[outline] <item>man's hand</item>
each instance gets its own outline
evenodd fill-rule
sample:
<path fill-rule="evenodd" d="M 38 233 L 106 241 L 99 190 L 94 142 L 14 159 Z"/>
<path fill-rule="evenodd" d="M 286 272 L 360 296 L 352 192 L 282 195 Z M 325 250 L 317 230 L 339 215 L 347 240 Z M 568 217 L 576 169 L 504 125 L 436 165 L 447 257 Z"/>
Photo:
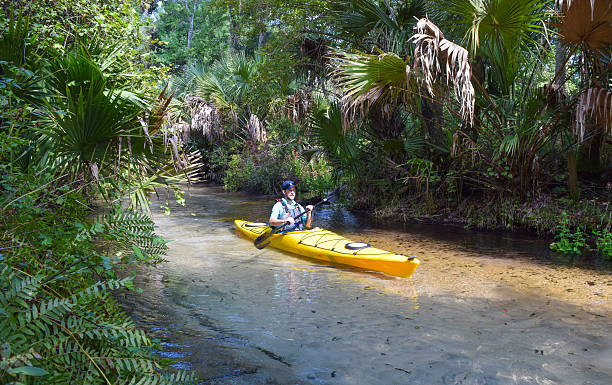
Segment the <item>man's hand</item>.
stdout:
<path fill-rule="evenodd" d="M 314 210 L 314 206 L 312 205 L 307 205 L 305 208 L 307 212 L 312 212 Z"/>
<path fill-rule="evenodd" d="M 290 225 L 292 225 L 296 222 L 295 221 L 293 217 L 289 217 L 285 219 L 285 222 Z"/>

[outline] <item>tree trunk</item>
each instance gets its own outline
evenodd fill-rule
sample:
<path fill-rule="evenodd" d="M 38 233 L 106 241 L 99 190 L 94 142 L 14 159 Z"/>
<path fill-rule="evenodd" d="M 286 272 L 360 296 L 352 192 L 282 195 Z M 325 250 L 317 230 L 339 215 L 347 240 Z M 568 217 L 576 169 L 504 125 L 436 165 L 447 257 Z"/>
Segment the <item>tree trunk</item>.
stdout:
<path fill-rule="evenodd" d="M 234 11 L 231 7 L 229 8 L 230 24 L 230 51 L 233 55 L 238 52 L 240 47 L 240 38 L 239 33 L 240 33 L 238 25 L 238 20 L 241 16 L 242 12 L 242 0 L 239 3 L 238 11 L 237 16 Z"/>
<path fill-rule="evenodd" d="M 469 137 L 476 143 L 478 140 L 479 132 L 481 128 L 480 124 L 478 119 L 480 114 L 481 108 L 476 102 L 474 108 L 474 116 L 475 118 L 473 124 L 470 128 L 467 123 L 464 123 L 464 126 L 469 128 L 465 130 Z M 472 76 L 484 87 L 485 80 L 485 76 L 484 59 L 480 56 L 476 56 L 472 65 Z"/>
<path fill-rule="evenodd" d="M 404 128 L 404 124 L 401 118 L 398 108 L 392 106 L 387 104 L 377 103 L 370 108 L 368 115 L 373 129 L 373 133 L 379 140 L 395 139 L 399 138 Z"/>
<path fill-rule="evenodd" d="M 566 68 L 565 66 L 567 51 L 561 41 L 558 40 L 555 49 L 555 72 L 557 75 L 553 84 L 557 86 L 557 91 L 564 93 L 564 87 L 566 76 Z"/>
<path fill-rule="evenodd" d="M 426 128 L 426 134 L 430 142 L 434 145 L 440 147 L 444 147 L 445 137 L 440 123 L 442 111 L 441 106 L 422 97 L 421 104 L 421 113 L 424 119 Z M 439 151 L 433 150 L 434 153 Z"/>
<path fill-rule="evenodd" d="M 553 83 L 553 92 L 555 92 L 559 95 L 565 94 L 565 88 L 564 86 L 567 74 L 566 73 L 567 51 L 565 46 L 558 39 L 555 49 L 555 71 L 556 77 Z M 580 198 L 580 193 L 578 179 L 577 152 L 570 149 L 567 154 L 568 174 L 568 186 L 570 199 L 577 202 Z"/>
<path fill-rule="evenodd" d="M 259 34 L 258 42 L 258 46 L 257 50 L 259 51 L 262 46 L 264 42 L 266 31 L 264 26 L 262 30 Z"/>
<path fill-rule="evenodd" d="M 568 150 L 568 185 L 570 197 L 573 201 L 578 201 L 580 197 L 580 193 L 578 183 L 577 166 L 576 153 L 572 150 Z"/>
<path fill-rule="evenodd" d="M 237 52 L 238 50 L 239 43 L 239 39 L 237 33 L 237 28 L 238 28 L 234 13 L 231 9 L 229 10 L 230 22 L 229 40 L 230 52 L 233 54 Z"/>
<path fill-rule="evenodd" d="M 194 32 L 194 19 L 196 11 L 197 4 L 197 0 L 194 0 L 193 9 L 190 20 L 190 25 L 187 38 L 187 48 L 190 48 Z"/>
<path fill-rule="evenodd" d="M 591 121 L 587 123 L 587 127 L 594 132 L 594 135 L 585 143 L 581 146 L 582 152 L 580 158 L 580 170 L 589 174 L 591 177 L 602 173 L 602 155 L 601 151 L 605 142 L 605 135 L 602 134 L 604 127 L 597 127 L 597 123 Z"/>

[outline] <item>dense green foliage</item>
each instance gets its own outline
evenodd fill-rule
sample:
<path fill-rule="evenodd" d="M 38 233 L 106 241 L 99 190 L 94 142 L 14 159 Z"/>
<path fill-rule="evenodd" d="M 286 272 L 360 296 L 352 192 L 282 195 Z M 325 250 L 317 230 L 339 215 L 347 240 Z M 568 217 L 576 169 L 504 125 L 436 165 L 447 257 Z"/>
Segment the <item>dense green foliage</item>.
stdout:
<path fill-rule="evenodd" d="M 138 12 L 131 0 L 108 2 L 13 2 L 11 8 L 0 8 L 0 206 L 3 215 L 0 220 L 0 382 L 19 384 L 131 384 L 165 384 L 190 382 L 191 378 L 183 373 L 169 374 L 153 352 L 154 343 L 143 331 L 138 330 L 117 304 L 114 296 L 127 288 L 133 289 L 130 275 L 134 265 L 160 263 L 167 248 L 164 240 L 154 234 L 152 220 L 147 216 L 149 193 L 163 185 L 180 198 L 179 182 L 190 176 L 193 168 L 178 136 L 162 123 L 170 100 L 156 84 L 164 74 L 147 65 L 146 58 L 138 51 L 142 41 Z M 121 208 L 123 197 L 131 198 L 128 204 Z"/>
<path fill-rule="evenodd" d="M 20 1 L 0 2 L 0 209 L 0 381 L 27 384 L 72 383 L 155 384 L 191 381 L 184 373 L 169 375 L 153 354 L 153 342 L 122 313 L 113 296 L 130 287 L 131 266 L 161 262 L 166 246 L 147 217 L 150 194 L 161 187 L 182 203 L 181 183 L 194 179 L 196 171 L 232 190 L 241 189 L 276 194 L 283 179 L 295 179 L 303 192 L 320 195 L 343 183 L 352 193 L 351 206 L 394 218 L 444 219 L 479 228 L 526 229 L 555 234 L 552 250 L 579 255 L 590 249 L 612 258 L 612 119 L 609 113 L 612 109 L 612 9 L 607 0 L 542 1 L 484 0 L 425 1 L 333 0 L 251 1 L 247 0 L 81 1 Z M 170 70 L 174 76 L 166 88 Z"/>
<path fill-rule="evenodd" d="M 152 221 L 142 214 L 118 212 L 101 216 L 96 221 L 86 220 L 83 196 L 62 183 L 54 183 L 38 191 L 31 190 L 33 181 L 6 178 L 2 179 L 3 189 L 12 188 L 19 193 L 29 190 L 33 192 L 9 207 L 11 215 L 3 218 L 0 226 L 3 249 L 0 255 L 0 337 L 2 341 L 0 363 L 0 381 L 30 384 L 39 383 L 50 384 L 81 383 L 94 384 L 138 382 L 156 384 L 184 382 L 188 379 L 184 374 L 165 376 L 159 371 L 160 367 L 153 357 L 151 339 L 134 325 L 118 307 L 112 293 L 120 288 L 131 287 L 131 277 L 118 278 L 117 274 L 128 275 L 127 266 L 136 263 L 155 263 L 160 261 L 166 249 L 165 241 L 154 235 Z"/>
<path fill-rule="evenodd" d="M 157 8 L 152 16 L 156 22 L 151 24 L 152 50 L 152 60 L 178 69 L 190 62 L 196 61 L 205 64 L 209 64 L 213 61 L 220 58 L 229 48 L 229 24 L 227 10 L 216 7 L 206 0 L 168 0 L 163 2 L 161 7 Z"/>
<path fill-rule="evenodd" d="M 179 92 L 172 120 L 188 131 L 193 145 L 204 154 L 207 175 L 233 189 L 253 189 L 263 192 L 277 191 L 278 180 L 289 177 L 303 181 L 303 189 L 329 188 L 343 180 L 350 181 L 354 208 L 374 209 L 382 215 L 447 219 L 480 228 L 526 228 L 542 232 L 559 233 L 557 218 L 565 211 L 568 217 L 567 231 L 588 233 L 584 243 L 603 251 L 611 225 L 610 206 L 612 179 L 610 120 L 610 64 L 612 33 L 606 1 L 528 1 L 519 3 L 507 0 L 466 1 L 413 1 L 341 0 L 294 2 L 215 1 L 215 12 L 225 10 L 229 24 L 229 49 L 221 45 L 220 58 L 209 66 L 189 66 L 173 81 Z M 185 58 L 188 63 L 201 62 L 193 55 Z M 590 6 L 601 7 L 602 12 L 591 13 Z M 323 174 L 329 175 L 325 184 L 318 182 Z"/>

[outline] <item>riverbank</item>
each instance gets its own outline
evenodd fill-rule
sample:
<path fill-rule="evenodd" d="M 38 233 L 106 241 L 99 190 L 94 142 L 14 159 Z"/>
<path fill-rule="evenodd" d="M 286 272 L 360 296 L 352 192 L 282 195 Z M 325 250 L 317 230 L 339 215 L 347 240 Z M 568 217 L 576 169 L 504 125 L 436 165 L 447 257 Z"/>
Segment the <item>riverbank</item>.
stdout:
<path fill-rule="evenodd" d="M 0 200 L 7 202 L 4 215 L 0 217 L 0 337 L 3 346 L 0 352 L 0 384 L 65 384 L 136 383 L 175 384 L 190 381 L 193 377 L 183 372 L 168 372 L 164 361 L 150 351 L 157 345 L 142 329 L 136 327 L 125 312 L 120 309 L 115 298 L 133 288 L 132 272 L 136 266 L 153 265 L 162 261 L 167 243 L 155 234 L 153 222 L 146 215 L 117 208 L 94 209 L 89 196 L 68 188 L 76 183 L 47 174 L 35 178 L 28 174 L 0 174 Z"/>
<path fill-rule="evenodd" d="M 537 199 L 527 202 L 521 202 L 517 199 L 496 200 L 479 198 L 467 198 L 452 206 L 446 202 L 428 203 L 424 201 L 403 202 L 385 207 L 359 211 L 371 215 L 375 220 L 409 223 L 447 224 L 482 231 L 497 231 L 521 233 L 527 233 L 553 240 L 567 240 L 569 245 L 576 242 L 576 233 L 584 243 L 578 249 L 556 250 L 566 254 L 594 254 L 606 259 L 612 259 L 612 250 L 610 246 L 612 222 L 612 206 L 609 201 L 583 200 L 575 203 L 566 199 L 558 199 L 551 195 L 544 195 Z"/>

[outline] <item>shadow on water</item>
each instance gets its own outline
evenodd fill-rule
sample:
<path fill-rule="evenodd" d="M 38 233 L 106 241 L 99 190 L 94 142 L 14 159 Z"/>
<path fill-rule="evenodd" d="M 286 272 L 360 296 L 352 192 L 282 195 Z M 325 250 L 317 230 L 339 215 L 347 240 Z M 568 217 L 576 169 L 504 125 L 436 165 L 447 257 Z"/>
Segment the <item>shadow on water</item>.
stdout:
<path fill-rule="evenodd" d="M 453 249 L 479 253 L 502 258 L 523 258 L 535 262 L 588 269 L 612 271 L 612 260 L 603 258 L 596 253 L 587 251 L 580 255 L 567 255 L 552 251 L 549 246 L 555 239 L 551 236 L 538 236 L 526 233 L 505 232 L 501 230 L 489 231 L 478 231 L 466 229 L 460 226 L 451 224 L 425 224 L 403 223 L 388 224 L 376 220 L 371 227 L 394 232 L 407 233 L 427 239 L 449 244 Z"/>
<path fill-rule="evenodd" d="M 475 235 L 462 229 L 411 225 L 392 229 L 369 225 L 365 220 L 331 206 L 317 212 L 317 224 L 357 240 L 358 236 L 381 247 L 419 256 L 423 261 L 412 279 L 402 279 L 342 266 L 331 266 L 268 248 L 256 250 L 251 241 L 237 237 L 233 229 L 232 219 L 263 220 L 268 214 L 270 199 L 223 193 L 219 188 L 193 187 L 185 208 L 176 207 L 173 216 L 154 215 L 160 234 L 171 240 L 167 263 L 138 272 L 135 284 L 143 289 L 142 294 L 130 293 L 121 301 L 137 323 L 162 342 L 162 356 L 175 359 L 174 367 L 193 370 L 208 384 L 609 384 L 612 377 L 611 275 L 543 261 L 536 251 L 542 241 L 496 234 Z"/>

